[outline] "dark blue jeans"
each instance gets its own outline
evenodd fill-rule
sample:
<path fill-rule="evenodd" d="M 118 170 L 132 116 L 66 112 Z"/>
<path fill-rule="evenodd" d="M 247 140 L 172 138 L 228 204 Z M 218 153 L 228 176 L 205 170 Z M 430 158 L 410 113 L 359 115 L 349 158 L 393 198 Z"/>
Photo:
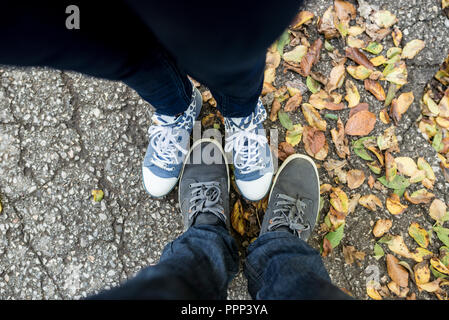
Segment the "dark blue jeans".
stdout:
<path fill-rule="evenodd" d="M 225 299 L 227 295 L 227 289 L 230 282 L 239 270 L 239 257 L 235 241 L 226 229 L 222 226 L 200 225 L 191 227 L 182 235 L 166 246 L 158 264 L 144 269 L 134 278 L 120 286 L 91 297 L 90 299 Z M 248 289 L 253 299 L 346 299 L 351 298 L 332 284 L 318 252 L 297 237 L 287 232 L 270 232 L 261 236 L 249 246 L 244 272 L 248 280 Z"/>
<path fill-rule="evenodd" d="M 45 66 L 65 70 L 72 70 L 96 77 L 122 81 L 131 87 L 145 100 L 155 107 L 160 114 L 175 115 L 186 110 L 190 102 L 192 88 L 187 74 L 211 89 L 222 115 L 229 117 L 241 117 L 249 115 L 254 109 L 262 88 L 266 50 L 285 29 L 298 10 L 302 0 L 271 1 L 267 0 L 229 0 L 225 1 L 195 0 L 172 0 L 168 1 L 152 0 L 121 0 L 104 2 L 97 0 L 61 0 L 57 1 L 13 0 L 3 0 L 0 12 L 0 37 L 1 41 L 0 64 L 23 66 Z M 67 10 L 67 5 L 78 5 L 80 13 L 80 29 L 66 29 Z"/>

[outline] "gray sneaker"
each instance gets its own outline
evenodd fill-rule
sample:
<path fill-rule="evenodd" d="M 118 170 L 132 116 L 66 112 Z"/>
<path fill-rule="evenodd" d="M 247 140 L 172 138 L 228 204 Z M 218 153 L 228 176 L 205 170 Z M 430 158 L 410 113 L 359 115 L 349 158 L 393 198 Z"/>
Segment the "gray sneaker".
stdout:
<path fill-rule="evenodd" d="M 310 157 L 303 155 L 295 154 L 288 157 L 283 163 L 274 179 L 273 185 L 269 196 L 268 205 L 261 228 L 260 235 L 272 231 L 288 231 L 298 236 L 306 242 L 309 238 L 318 218 L 319 208 L 319 200 L 320 196 L 319 189 L 320 185 L 318 171 L 314 162 Z"/>
<path fill-rule="evenodd" d="M 230 222 L 229 193 L 230 185 L 229 170 L 224 151 L 220 144 L 216 140 L 208 139 L 202 139 L 195 142 L 187 155 L 179 183 L 179 195 L 178 193 L 180 207 L 183 218 L 185 231 L 192 225 L 205 224 L 210 224 L 215 225 L 220 224 L 230 228 Z"/>

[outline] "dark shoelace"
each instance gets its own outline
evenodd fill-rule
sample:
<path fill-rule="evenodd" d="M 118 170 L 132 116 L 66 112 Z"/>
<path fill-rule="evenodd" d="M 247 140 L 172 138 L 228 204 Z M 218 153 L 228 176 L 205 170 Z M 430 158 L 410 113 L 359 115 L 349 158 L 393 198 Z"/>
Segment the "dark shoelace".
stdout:
<path fill-rule="evenodd" d="M 222 205 L 223 201 L 221 197 L 220 184 L 217 182 L 211 181 L 213 182 L 207 182 L 193 183 L 189 185 L 191 191 L 192 197 L 190 200 L 191 205 L 189 209 L 189 221 L 193 221 L 199 213 L 210 213 L 216 216 L 222 221 L 226 224 L 226 217 L 224 214 L 224 209 Z"/>
<path fill-rule="evenodd" d="M 298 235 L 302 232 L 310 229 L 310 225 L 304 222 L 304 211 L 307 206 L 305 202 L 300 199 L 296 199 L 283 194 L 278 194 L 277 198 L 283 199 L 276 202 L 274 207 L 279 207 L 273 211 L 276 216 L 272 218 L 268 227 L 268 231 L 272 231 L 281 227 L 287 227 L 293 231 Z"/>

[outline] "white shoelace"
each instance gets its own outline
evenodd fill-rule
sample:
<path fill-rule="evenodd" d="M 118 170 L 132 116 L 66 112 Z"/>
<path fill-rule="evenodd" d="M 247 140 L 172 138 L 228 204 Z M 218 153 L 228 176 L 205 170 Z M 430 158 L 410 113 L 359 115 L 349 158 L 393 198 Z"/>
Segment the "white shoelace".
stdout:
<path fill-rule="evenodd" d="M 233 157 L 234 166 L 245 174 L 265 168 L 265 166 L 262 162 L 261 151 L 266 149 L 261 147 L 267 142 L 267 138 L 265 136 L 256 134 L 257 133 L 241 130 L 228 137 L 226 140 L 225 152 L 235 151 L 234 158 Z"/>
<path fill-rule="evenodd" d="M 157 166 L 163 169 L 171 171 L 175 168 L 169 165 L 179 164 L 179 160 L 177 156 L 178 151 L 182 152 L 183 154 L 187 154 L 188 150 L 184 149 L 178 142 L 177 139 L 179 136 L 174 128 L 167 126 L 153 126 L 149 128 L 148 133 L 151 137 L 150 144 L 154 150 L 154 154 L 151 162 Z"/>

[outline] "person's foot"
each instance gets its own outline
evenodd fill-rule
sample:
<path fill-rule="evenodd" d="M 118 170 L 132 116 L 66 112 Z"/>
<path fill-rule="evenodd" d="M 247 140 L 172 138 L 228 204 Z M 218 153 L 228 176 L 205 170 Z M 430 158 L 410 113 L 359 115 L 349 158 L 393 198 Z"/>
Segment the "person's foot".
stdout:
<path fill-rule="evenodd" d="M 224 152 L 220 144 L 216 140 L 208 139 L 202 139 L 195 142 L 192 147 L 187 156 L 179 184 L 179 195 L 178 193 L 180 207 L 183 218 L 185 230 L 194 225 L 204 224 L 217 225 L 222 225 L 229 229 L 230 225 L 229 190 L 230 185 L 229 178 L 229 171 L 228 166 Z"/>
<path fill-rule="evenodd" d="M 186 111 L 177 116 L 166 116 L 155 113 L 152 118 L 153 124 L 148 131 L 149 139 L 149 143 L 142 167 L 143 182 L 145 190 L 153 197 L 162 197 L 169 193 L 175 186 L 180 175 L 184 160 L 188 152 L 188 148 L 190 137 L 194 123 L 200 113 L 202 105 L 202 97 L 200 91 L 193 86 L 192 97 L 191 103 Z"/>
<path fill-rule="evenodd" d="M 288 157 L 281 166 L 274 180 L 272 188 L 270 192 L 268 205 L 261 228 L 260 235 L 264 234 L 271 231 L 285 231 L 290 232 L 298 236 L 306 242 L 309 238 L 318 218 L 320 193 L 319 192 L 320 183 L 317 168 L 312 159 L 304 155 L 295 154 Z"/>
<path fill-rule="evenodd" d="M 234 173 L 236 184 L 243 197 L 251 201 L 258 201 L 265 197 L 269 190 L 271 184 L 274 171 L 272 156 L 271 152 L 262 123 L 267 117 L 266 111 L 260 99 L 254 111 L 250 116 L 242 118 L 225 118 L 225 128 L 229 136 L 226 140 L 225 151 L 232 152 L 232 156 L 234 168 Z"/>

